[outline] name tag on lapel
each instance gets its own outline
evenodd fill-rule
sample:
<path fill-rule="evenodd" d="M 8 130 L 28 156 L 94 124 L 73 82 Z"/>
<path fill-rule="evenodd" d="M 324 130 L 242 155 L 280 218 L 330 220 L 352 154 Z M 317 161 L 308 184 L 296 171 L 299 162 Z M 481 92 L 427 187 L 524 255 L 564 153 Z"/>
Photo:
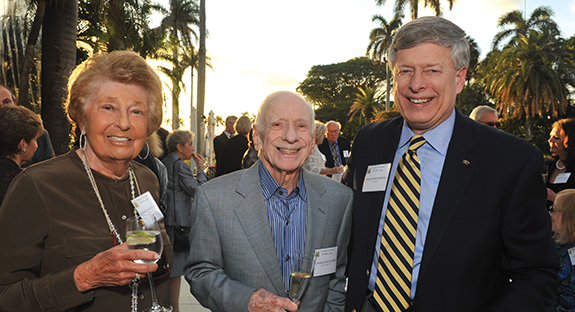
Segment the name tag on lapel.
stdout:
<path fill-rule="evenodd" d="M 338 248 L 336 245 L 335 247 L 318 249 L 315 250 L 315 254 L 318 257 L 315 259 L 315 263 L 313 276 L 316 277 L 331 274 L 336 272 L 337 262 L 337 252 Z"/>
<path fill-rule="evenodd" d="M 391 167 L 391 163 L 386 163 L 388 164 L 372 165 L 368 166 L 364 180 L 362 192 L 368 192 L 385 191 L 388 180 L 389 174 Z"/>

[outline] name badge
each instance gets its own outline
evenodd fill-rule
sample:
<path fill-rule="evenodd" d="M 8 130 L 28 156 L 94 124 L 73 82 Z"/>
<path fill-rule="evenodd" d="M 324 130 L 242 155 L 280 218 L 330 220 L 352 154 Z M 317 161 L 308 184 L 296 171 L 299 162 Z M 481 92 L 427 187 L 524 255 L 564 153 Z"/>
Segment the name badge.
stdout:
<path fill-rule="evenodd" d="M 147 192 L 137 197 L 131 201 L 133 205 L 137 211 L 144 220 L 145 223 L 148 223 L 145 216 L 149 215 L 153 215 L 157 221 L 161 221 L 164 217 L 162 213 L 151 194 L 148 190 Z"/>
<path fill-rule="evenodd" d="M 562 184 L 567 182 L 571 174 L 572 173 L 560 173 L 562 174 L 558 174 L 553 184 Z"/>
<path fill-rule="evenodd" d="M 315 277 L 331 274 L 336 272 L 337 262 L 337 253 L 338 247 L 336 246 L 330 248 L 316 249 L 314 256 L 315 257 L 314 276 Z"/>
<path fill-rule="evenodd" d="M 391 167 L 390 163 L 385 164 L 375 165 L 370 165 L 367 169 L 366 175 L 365 176 L 363 185 L 362 192 L 368 192 L 385 191 Z"/>
<path fill-rule="evenodd" d="M 568 249 L 568 252 L 570 260 L 572 267 L 575 263 L 575 247 Z"/>
<path fill-rule="evenodd" d="M 347 150 L 343 150 L 343 156 L 344 158 L 348 158 L 349 156 L 349 151 Z"/>

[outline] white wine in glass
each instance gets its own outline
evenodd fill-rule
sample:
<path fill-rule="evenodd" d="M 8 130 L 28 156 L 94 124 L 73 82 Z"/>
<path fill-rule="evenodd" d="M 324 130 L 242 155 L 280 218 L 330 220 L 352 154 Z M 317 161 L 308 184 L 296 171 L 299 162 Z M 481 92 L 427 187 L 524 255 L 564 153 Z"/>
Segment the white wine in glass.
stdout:
<path fill-rule="evenodd" d="M 136 249 L 153 251 L 161 255 L 163 250 L 163 242 L 159 225 L 154 216 L 144 216 L 143 218 L 139 217 L 131 217 L 127 219 L 126 238 L 127 236 L 126 243 L 129 249 Z M 169 305 L 160 306 L 158 302 L 156 296 L 151 272 L 146 273 L 150 284 L 150 288 L 153 306 L 143 312 L 172 312 L 173 308 Z M 133 260 L 137 263 L 154 263 L 158 260 Z"/>
<path fill-rule="evenodd" d="M 289 291 L 288 295 L 292 302 L 296 302 L 300 300 L 308 286 L 311 279 L 313 275 L 313 271 L 315 264 L 315 256 L 313 260 L 299 257 L 294 257 L 292 264 L 292 271 L 290 275 Z"/>

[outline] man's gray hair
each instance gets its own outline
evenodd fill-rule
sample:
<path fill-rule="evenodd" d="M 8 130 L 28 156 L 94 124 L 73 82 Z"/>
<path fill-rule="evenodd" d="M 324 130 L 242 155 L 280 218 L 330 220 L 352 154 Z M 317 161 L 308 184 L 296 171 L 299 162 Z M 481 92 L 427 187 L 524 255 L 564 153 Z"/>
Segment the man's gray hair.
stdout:
<path fill-rule="evenodd" d="M 280 99 L 286 96 L 292 96 L 300 99 L 305 104 L 309 111 L 309 125 L 311 130 L 315 129 L 314 122 L 315 118 L 315 114 L 313 109 L 309 103 L 302 97 L 296 93 L 288 91 L 278 91 L 274 92 L 267 96 L 259 107 L 256 119 L 256 127 L 259 133 L 263 133 L 265 129 L 268 125 L 267 116 L 269 112 L 275 103 Z"/>
<path fill-rule="evenodd" d="M 469 116 L 472 119 L 476 121 L 480 119 L 484 113 L 489 112 L 493 113 L 497 116 L 498 116 L 498 112 L 494 109 L 491 107 L 483 105 L 481 105 L 476 107 L 475 107 Z"/>
<path fill-rule="evenodd" d="M 466 33 L 460 27 L 449 21 L 443 18 L 432 16 L 418 18 L 402 26 L 394 37 L 388 51 L 388 58 L 393 66 L 397 58 L 397 51 L 412 48 L 420 44 L 427 43 L 433 43 L 445 47 L 451 48 L 450 56 L 457 70 L 468 66 L 470 55 L 468 42 L 466 38 Z"/>

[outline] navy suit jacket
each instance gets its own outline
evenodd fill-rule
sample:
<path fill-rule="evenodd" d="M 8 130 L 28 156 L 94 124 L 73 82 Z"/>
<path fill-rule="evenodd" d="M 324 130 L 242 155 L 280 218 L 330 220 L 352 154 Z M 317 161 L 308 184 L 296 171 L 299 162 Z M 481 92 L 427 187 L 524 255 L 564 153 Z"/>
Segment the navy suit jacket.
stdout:
<path fill-rule="evenodd" d="M 541 152 L 526 141 L 492 128 L 480 124 L 456 112 L 456 120 L 436 195 L 424 248 L 417 287 L 411 311 L 549 311 L 557 288 L 558 257 L 551 236 L 551 222 L 545 207 L 546 192 L 540 172 L 543 161 Z M 354 190 L 354 205 L 350 261 L 348 269 L 349 282 L 347 294 L 346 311 L 359 311 L 368 290 L 368 282 L 385 192 L 362 193 L 363 182 L 368 165 L 393 163 L 404 119 L 398 118 L 365 126 L 357 133 L 347 171 L 342 181 Z"/>
<path fill-rule="evenodd" d="M 323 142 L 318 147 L 321 153 L 325 155 L 326 159 L 326 163 L 325 164 L 326 168 L 334 168 L 334 161 L 329 144 L 326 137 Z M 347 163 L 347 158 L 344 157 L 344 149 L 351 153 L 351 146 L 349 141 L 346 137 L 339 136 L 337 141 L 338 143 L 340 155 L 340 160 L 342 161 L 342 165 L 345 166 Z"/>

